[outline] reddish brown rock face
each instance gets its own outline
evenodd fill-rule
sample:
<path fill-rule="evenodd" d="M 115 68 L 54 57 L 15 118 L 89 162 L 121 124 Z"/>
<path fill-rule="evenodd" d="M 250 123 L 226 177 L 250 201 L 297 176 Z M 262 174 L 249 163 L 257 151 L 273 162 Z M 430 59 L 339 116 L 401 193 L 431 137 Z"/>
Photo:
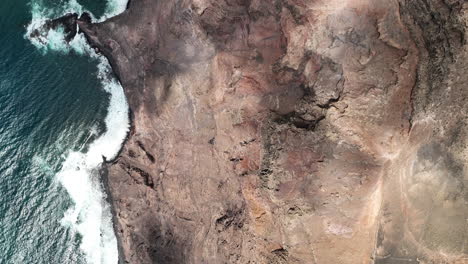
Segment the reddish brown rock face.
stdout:
<path fill-rule="evenodd" d="M 467 114 L 468 108 L 466 31 L 468 4 L 455 0 L 336 0 L 218 1 L 204 0 L 166 1 L 132 0 L 126 13 L 100 24 L 79 22 L 89 41 L 109 58 L 124 87 L 133 115 L 133 129 L 119 157 L 109 167 L 109 187 L 115 209 L 116 232 L 121 244 L 122 261 L 130 263 L 363 263 L 465 263 L 468 254 L 467 227 Z"/>

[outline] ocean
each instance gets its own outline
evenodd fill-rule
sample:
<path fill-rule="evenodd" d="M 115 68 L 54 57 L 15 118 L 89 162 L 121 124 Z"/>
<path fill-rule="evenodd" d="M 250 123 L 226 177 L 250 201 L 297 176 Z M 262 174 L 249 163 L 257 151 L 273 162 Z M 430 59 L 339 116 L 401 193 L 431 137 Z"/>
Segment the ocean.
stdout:
<path fill-rule="evenodd" d="M 129 130 L 128 106 L 121 86 L 112 74 L 111 69 L 106 59 L 96 54 L 87 44 L 83 36 L 79 35 L 69 44 L 64 42 L 61 29 L 42 33 L 38 38 L 31 39 L 28 34 L 39 27 L 48 19 L 55 18 L 70 12 L 90 12 L 97 22 L 116 15 L 125 10 L 128 0 L 3 0 L 0 3 L 0 228 L 0 263 L 17 264 L 48 263 L 118 263 L 117 240 L 113 231 L 111 214 L 98 172 L 103 155 L 109 160 L 116 156 Z"/>

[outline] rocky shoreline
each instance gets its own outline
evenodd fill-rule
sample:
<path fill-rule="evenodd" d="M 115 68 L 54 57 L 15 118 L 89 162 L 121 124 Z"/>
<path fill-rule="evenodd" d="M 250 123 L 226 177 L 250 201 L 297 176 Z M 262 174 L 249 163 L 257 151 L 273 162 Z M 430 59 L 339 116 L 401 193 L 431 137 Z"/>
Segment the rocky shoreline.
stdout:
<path fill-rule="evenodd" d="M 117 159 L 108 165 L 108 187 L 115 216 L 115 225 L 123 263 L 392 263 L 465 263 L 468 253 L 467 219 L 468 101 L 467 2 L 454 0 L 374 1 L 366 0 L 332 1 L 277 0 L 272 3 L 260 1 L 218 1 L 202 0 L 168 1 L 133 0 L 123 14 L 96 25 L 84 18 L 76 21 L 90 44 L 108 58 L 125 91 L 132 114 L 132 129 Z"/>
<path fill-rule="evenodd" d="M 100 169 L 99 170 L 99 174 L 102 185 L 106 196 L 106 200 L 110 206 L 113 219 L 112 220 L 114 232 L 118 232 L 116 215 L 116 209 L 112 199 L 112 193 L 110 192 L 109 183 L 108 172 L 108 168 L 112 163 L 112 161 L 108 161 L 104 158 L 103 157 L 103 162 Z M 118 261 L 118 264 L 122 264 L 126 262 L 124 258 L 122 245 L 120 240 L 117 236 Z"/>

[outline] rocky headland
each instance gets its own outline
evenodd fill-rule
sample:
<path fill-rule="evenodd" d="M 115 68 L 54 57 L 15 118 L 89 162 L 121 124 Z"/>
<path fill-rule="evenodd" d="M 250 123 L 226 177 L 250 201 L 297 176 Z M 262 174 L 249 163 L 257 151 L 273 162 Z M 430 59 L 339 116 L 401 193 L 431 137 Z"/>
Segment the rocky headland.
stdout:
<path fill-rule="evenodd" d="M 71 16 L 93 46 L 108 58 L 125 91 L 132 114 L 132 129 L 118 158 L 107 165 L 109 190 L 115 213 L 115 227 L 124 263 L 240 263 L 385 264 L 459 264 L 468 262 L 468 145 L 468 56 L 467 47 L 468 3 L 460 0 L 209 0 L 132 0 L 124 13 L 96 25 L 87 17 Z"/>

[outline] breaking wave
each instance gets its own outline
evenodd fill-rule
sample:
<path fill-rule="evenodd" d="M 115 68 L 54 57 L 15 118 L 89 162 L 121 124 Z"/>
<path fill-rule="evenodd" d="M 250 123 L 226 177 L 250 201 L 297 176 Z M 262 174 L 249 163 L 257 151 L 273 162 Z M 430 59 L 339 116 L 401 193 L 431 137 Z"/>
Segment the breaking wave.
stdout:
<path fill-rule="evenodd" d="M 93 264 L 110 263 L 114 264 L 118 262 L 118 254 L 117 241 L 113 230 L 111 209 L 106 200 L 106 196 L 99 175 L 99 169 L 104 157 L 111 159 L 115 158 L 127 134 L 129 128 L 128 105 L 121 84 L 111 75 L 111 68 L 106 58 L 95 53 L 93 49 L 88 45 L 85 38 L 82 34 L 78 34 L 68 44 L 64 39 L 64 29 L 60 27 L 46 31 L 42 29 L 46 21 L 71 13 L 81 14 L 88 11 L 75 0 L 69 0 L 66 4 L 52 8 L 45 6 L 41 0 L 34 0 L 31 4 L 32 20 L 28 26 L 25 37 L 29 39 L 33 45 L 44 53 L 51 51 L 65 53 L 74 52 L 81 55 L 89 56 L 98 62 L 98 76 L 103 88 L 109 95 L 109 103 L 106 116 L 104 121 L 106 128 L 105 132 L 87 146 L 86 151 L 70 151 L 56 177 L 59 182 L 66 190 L 73 202 L 73 206 L 66 211 L 61 223 L 81 237 L 80 248 L 86 258 L 87 263 Z M 126 8 L 127 0 L 109 0 L 105 14 L 97 19 L 91 14 L 93 20 L 101 21 L 122 13 Z M 31 33 L 37 29 L 42 30 L 38 36 L 31 38 Z"/>
<path fill-rule="evenodd" d="M 128 0 L 110 0 L 108 5 L 107 6 L 105 14 L 98 20 L 101 22 L 115 16 L 120 14 L 124 12 L 126 9 L 128 2 Z"/>

